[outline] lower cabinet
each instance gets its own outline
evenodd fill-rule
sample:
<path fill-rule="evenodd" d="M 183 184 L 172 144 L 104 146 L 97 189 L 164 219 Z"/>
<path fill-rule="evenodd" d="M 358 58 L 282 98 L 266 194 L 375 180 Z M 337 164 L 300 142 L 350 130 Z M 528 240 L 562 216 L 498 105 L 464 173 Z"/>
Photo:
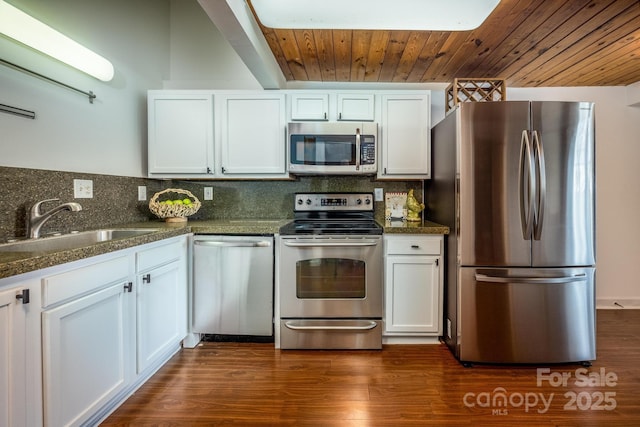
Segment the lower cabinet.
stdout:
<path fill-rule="evenodd" d="M 99 291 L 72 301 L 43 313 L 43 348 L 45 419 L 48 426 L 79 425 L 128 386 L 132 382 L 131 355 L 131 323 L 133 295 L 123 289 L 129 284 L 119 282 Z"/>
<path fill-rule="evenodd" d="M 180 348 L 180 342 L 187 334 L 187 236 L 180 236 L 10 278 L 0 280 L 0 426 L 63 426 L 96 425 L 145 381 Z"/>
<path fill-rule="evenodd" d="M 441 269 L 443 240 L 442 236 L 422 235 L 385 235 L 385 264 L 384 337 L 439 337 L 442 333 L 443 279 Z"/>
<path fill-rule="evenodd" d="M 137 340 L 137 373 L 140 374 L 149 368 L 187 334 L 187 288 L 185 284 L 187 280 L 186 259 L 184 255 L 186 251 L 186 241 L 166 245 L 136 253 L 137 273 L 137 306 L 136 310 Z"/>
<path fill-rule="evenodd" d="M 28 336 L 30 332 L 28 324 L 30 313 L 30 295 L 34 287 L 29 284 L 19 284 L 0 291 L 0 426 L 12 426 L 19 427 L 32 425 L 30 412 L 36 411 L 39 400 L 34 402 L 29 387 L 29 377 L 28 360 L 33 349 L 29 348 Z"/>

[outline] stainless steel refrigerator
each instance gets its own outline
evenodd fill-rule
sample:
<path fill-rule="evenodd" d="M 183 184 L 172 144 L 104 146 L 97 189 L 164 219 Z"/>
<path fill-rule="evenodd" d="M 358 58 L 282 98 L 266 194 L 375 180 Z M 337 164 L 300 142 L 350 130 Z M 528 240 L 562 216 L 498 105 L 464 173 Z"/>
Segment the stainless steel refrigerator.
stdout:
<path fill-rule="evenodd" d="M 595 192 L 594 105 L 586 102 L 547 102 L 504 101 L 462 103 L 432 129 L 433 170 L 427 191 L 429 215 L 435 221 L 449 226 L 451 231 L 447 238 L 447 255 L 444 339 L 454 354 L 462 363 L 543 363 L 588 362 L 595 359 Z"/>

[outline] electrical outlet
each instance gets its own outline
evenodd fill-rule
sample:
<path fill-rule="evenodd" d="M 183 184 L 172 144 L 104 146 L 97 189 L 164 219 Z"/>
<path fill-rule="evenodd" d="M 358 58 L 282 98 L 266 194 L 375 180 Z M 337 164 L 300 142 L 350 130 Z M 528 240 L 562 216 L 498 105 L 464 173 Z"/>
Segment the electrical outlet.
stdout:
<path fill-rule="evenodd" d="M 383 193 L 383 188 L 375 188 L 374 191 L 375 201 L 383 201 L 384 194 Z"/>
<path fill-rule="evenodd" d="M 93 198 L 93 180 L 88 180 L 74 179 L 74 198 Z"/>
<path fill-rule="evenodd" d="M 213 200 L 213 187 L 204 187 L 204 200 Z"/>
<path fill-rule="evenodd" d="M 146 186 L 138 186 L 138 201 L 146 201 L 147 199 L 147 191 Z"/>

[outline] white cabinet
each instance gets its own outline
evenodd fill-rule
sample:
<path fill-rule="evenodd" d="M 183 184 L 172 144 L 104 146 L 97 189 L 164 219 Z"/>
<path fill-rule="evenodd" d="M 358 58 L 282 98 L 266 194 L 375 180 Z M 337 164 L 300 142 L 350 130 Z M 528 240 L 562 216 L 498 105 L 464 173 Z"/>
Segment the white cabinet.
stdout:
<path fill-rule="evenodd" d="M 181 236 L 90 258 L 43 271 L 40 276 L 41 309 L 37 313 L 42 318 L 42 389 L 45 425 L 95 425 L 121 402 L 179 349 L 180 341 L 187 333 L 187 236 Z M 41 425 L 40 421 L 27 425 Z"/>
<path fill-rule="evenodd" d="M 442 334 L 443 272 L 441 265 L 442 259 L 443 237 L 439 235 L 385 235 L 385 308 L 384 312 L 385 336 L 428 336 L 437 337 Z"/>
<path fill-rule="evenodd" d="M 290 107 L 290 114 L 289 118 L 293 121 L 375 121 L 375 96 L 373 92 L 367 92 L 353 91 L 349 92 L 301 91 L 290 91 L 288 95 Z"/>
<path fill-rule="evenodd" d="M 381 111 L 380 138 L 378 146 L 381 151 L 381 162 L 378 173 L 378 178 L 401 179 L 430 179 L 431 167 L 430 118 L 430 93 L 425 91 L 419 93 L 409 92 L 403 93 L 385 94 L 381 95 Z"/>
<path fill-rule="evenodd" d="M 288 178 L 286 171 L 286 107 L 284 94 L 270 91 L 259 92 L 253 91 L 157 91 L 148 91 L 148 174 L 153 178 Z"/>
<path fill-rule="evenodd" d="M 325 121 L 329 120 L 329 93 L 324 93 L 303 92 L 299 93 L 291 93 L 289 97 L 291 108 L 291 120 L 296 121 Z"/>
<path fill-rule="evenodd" d="M 345 92 L 345 93 L 336 93 L 337 111 L 337 120 L 342 121 L 375 121 L 375 104 L 374 95 L 371 93 L 361 93 Z"/>
<path fill-rule="evenodd" d="M 150 176 L 206 176 L 213 173 L 214 163 L 214 128 L 213 93 L 204 91 L 190 91 L 186 92 L 166 91 L 149 91 L 148 98 L 148 171 Z"/>
<path fill-rule="evenodd" d="M 50 426 L 79 425 L 85 422 L 99 409 L 125 389 L 133 380 L 132 351 L 134 295 L 131 290 L 129 257 L 121 256 L 115 258 L 43 278 L 43 295 L 48 295 L 45 304 L 53 304 L 54 308 L 46 308 L 42 315 L 43 341 L 43 373 L 45 424 Z M 82 296 L 73 295 L 80 289 Z"/>
<path fill-rule="evenodd" d="M 240 94 L 224 94 L 216 95 L 216 109 L 219 113 L 219 117 L 221 161 L 219 172 L 225 177 L 267 177 L 271 178 L 288 177 L 286 170 L 286 130 L 285 95 L 278 93 L 251 93 Z"/>
<path fill-rule="evenodd" d="M 137 274 L 136 284 L 137 294 L 137 373 L 141 373 L 147 369 L 187 335 L 187 300 L 186 241 L 182 240 L 177 242 L 141 251 L 136 254 Z"/>
<path fill-rule="evenodd" d="M 28 411 L 34 409 L 29 407 L 27 392 L 27 357 L 28 353 L 27 346 L 27 321 L 29 300 L 25 299 L 30 292 L 29 286 L 19 285 L 0 290 L 0 426 L 28 426 L 27 415 Z"/>

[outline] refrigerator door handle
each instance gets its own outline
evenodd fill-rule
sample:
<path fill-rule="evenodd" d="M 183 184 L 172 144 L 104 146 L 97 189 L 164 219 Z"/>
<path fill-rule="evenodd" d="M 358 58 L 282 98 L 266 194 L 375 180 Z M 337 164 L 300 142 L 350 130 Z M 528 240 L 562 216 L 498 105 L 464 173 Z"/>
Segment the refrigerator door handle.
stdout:
<path fill-rule="evenodd" d="M 537 185 L 536 208 L 536 213 L 534 217 L 534 231 L 533 236 L 535 240 L 540 240 L 543 227 L 546 196 L 546 182 L 545 161 L 543 147 L 538 132 L 534 130 L 533 133 L 533 141 L 534 157 L 536 161 L 536 180 Z"/>
<path fill-rule="evenodd" d="M 475 280 L 478 282 L 503 283 L 518 283 L 541 284 L 554 284 L 575 282 L 586 281 L 588 276 L 584 273 L 569 276 L 555 277 L 519 277 L 491 276 L 475 273 Z"/>
<path fill-rule="evenodd" d="M 520 210 L 520 215 L 523 238 L 528 241 L 531 237 L 533 228 L 534 207 L 534 196 L 536 192 L 536 186 L 534 172 L 534 161 L 532 153 L 532 149 L 527 130 L 523 130 L 521 138 L 519 174 L 519 188 Z"/>

